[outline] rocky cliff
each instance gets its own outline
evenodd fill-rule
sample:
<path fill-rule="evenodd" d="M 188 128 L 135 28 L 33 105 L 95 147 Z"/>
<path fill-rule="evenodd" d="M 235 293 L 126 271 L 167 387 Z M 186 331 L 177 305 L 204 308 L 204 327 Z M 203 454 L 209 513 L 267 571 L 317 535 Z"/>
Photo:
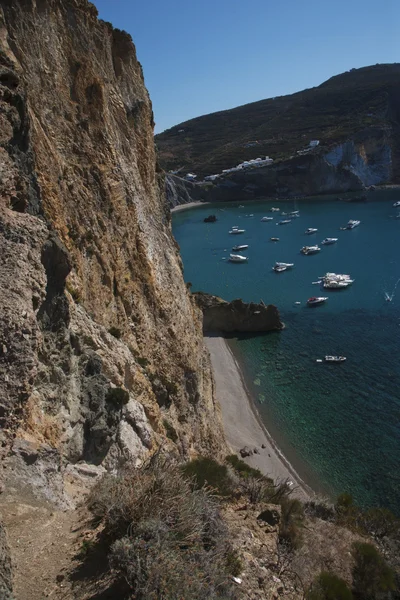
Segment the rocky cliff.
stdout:
<path fill-rule="evenodd" d="M 280 320 L 279 311 L 275 306 L 271 305 L 266 306 L 263 302 L 259 303 L 245 303 L 240 299 L 229 302 L 225 301 L 219 297 L 200 292 L 196 292 L 194 296 L 196 302 L 203 312 L 203 328 L 205 333 L 212 332 L 251 332 L 255 333 L 281 330 L 284 326 Z"/>
<path fill-rule="evenodd" d="M 90 476 L 113 468 L 128 458 L 137 464 L 160 447 L 185 457 L 198 452 L 219 454 L 224 448 L 208 355 L 203 346 L 201 313 L 185 288 L 177 245 L 172 237 L 162 178 L 157 174 L 153 135 L 153 113 L 131 36 L 98 20 L 96 8 L 86 0 L 1 0 L 0 105 L 1 132 L 0 149 L 0 412 L 6 483 L 14 486 L 31 484 L 36 493 L 69 505 L 66 485 L 86 463 Z"/>

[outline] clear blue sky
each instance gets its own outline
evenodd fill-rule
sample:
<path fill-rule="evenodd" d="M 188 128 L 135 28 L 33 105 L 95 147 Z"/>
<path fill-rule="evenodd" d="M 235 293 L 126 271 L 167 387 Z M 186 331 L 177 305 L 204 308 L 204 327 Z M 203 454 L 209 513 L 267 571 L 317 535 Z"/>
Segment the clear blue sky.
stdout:
<path fill-rule="evenodd" d="M 287 94 L 320 84 L 331 76 L 350 69 L 378 63 L 400 62 L 400 0 L 152 0 L 92 0 L 98 9 L 100 17 L 131 33 L 137 49 L 138 57 L 143 66 L 146 84 L 153 103 L 157 132 L 194 117 L 274 96 Z"/>

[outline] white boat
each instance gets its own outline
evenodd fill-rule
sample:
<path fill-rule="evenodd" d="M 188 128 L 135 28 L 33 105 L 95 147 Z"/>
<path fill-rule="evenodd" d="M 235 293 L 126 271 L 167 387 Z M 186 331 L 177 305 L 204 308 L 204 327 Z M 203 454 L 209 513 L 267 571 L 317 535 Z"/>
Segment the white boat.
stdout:
<path fill-rule="evenodd" d="M 336 243 L 338 240 L 338 238 L 333 238 L 327 237 L 320 243 L 323 245 L 330 245 Z"/>
<path fill-rule="evenodd" d="M 235 245 L 232 249 L 232 251 L 238 251 L 245 250 L 250 246 L 246 245 Z"/>
<path fill-rule="evenodd" d="M 279 241 L 279 238 L 275 237 L 271 237 L 270 240 L 271 241 L 275 242 Z"/>
<path fill-rule="evenodd" d="M 315 246 L 304 246 L 300 251 L 303 255 L 314 254 L 320 252 L 321 248 L 317 245 L 313 245 Z"/>
<path fill-rule="evenodd" d="M 279 273 L 283 272 L 287 270 L 287 267 L 282 265 L 275 265 L 273 268 L 274 271 L 278 273 Z"/>
<path fill-rule="evenodd" d="M 324 359 L 326 363 L 327 362 L 331 362 L 338 363 L 346 361 L 346 357 L 342 356 L 336 356 L 326 355 Z"/>
<path fill-rule="evenodd" d="M 292 218 L 296 218 L 300 217 L 299 211 L 294 211 L 288 214 L 288 216 Z"/>
<path fill-rule="evenodd" d="M 316 228 L 307 228 L 305 232 L 305 234 L 309 235 L 317 232 L 319 230 Z"/>
<path fill-rule="evenodd" d="M 290 268 L 294 267 L 294 263 L 288 263 L 280 262 L 276 262 L 275 265 L 279 267 L 283 267 Z"/>
<path fill-rule="evenodd" d="M 286 220 L 282 220 L 277 223 L 277 225 L 281 225 L 291 223 L 291 220 L 289 219 L 284 219 Z"/>
<path fill-rule="evenodd" d="M 245 230 L 243 229 L 234 228 L 229 231 L 229 234 L 241 234 L 245 232 Z"/>
<path fill-rule="evenodd" d="M 328 297 L 312 297 L 307 300 L 307 305 L 312 306 L 318 305 L 322 304 L 328 300 Z"/>
<path fill-rule="evenodd" d="M 236 254 L 230 254 L 229 259 L 230 262 L 241 263 L 247 262 L 248 261 L 248 257 Z"/>
<path fill-rule="evenodd" d="M 394 207 L 400 207 L 400 201 L 398 201 L 394 203 L 393 206 Z"/>
<path fill-rule="evenodd" d="M 359 220 L 349 220 L 349 221 L 346 226 L 346 229 L 350 230 L 360 225 L 361 221 Z"/>
<path fill-rule="evenodd" d="M 261 221 L 264 222 L 273 220 L 273 217 L 271 217 L 265 216 L 261 218 Z"/>
<path fill-rule="evenodd" d="M 329 280 L 331 281 L 326 281 L 322 286 L 326 289 L 344 289 L 350 286 L 352 282 L 353 281 L 345 281 Z"/>
<path fill-rule="evenodd" d="M 280 211 L 280 208 L 278 207 L 271 207 L 270 211 L 272 212 L 276 212 Z"/>

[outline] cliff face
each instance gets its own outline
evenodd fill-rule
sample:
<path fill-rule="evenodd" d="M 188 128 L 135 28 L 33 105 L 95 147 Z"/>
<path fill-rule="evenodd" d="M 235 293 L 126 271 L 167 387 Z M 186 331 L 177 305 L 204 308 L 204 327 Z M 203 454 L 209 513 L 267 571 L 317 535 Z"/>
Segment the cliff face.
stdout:
<path fill-rule="evenodd" d="M 371 129 L 364 131 L 343 143 L 332 146 L 329 150 L 321 148 L 306 155 L 293 157 L 265 167 L 243 170 L 227 174 L 211 183 L 204 185 L 193 184 L 182 193 L 182 185 L 176 188 L 177 198 L 183 203 L 190 200 L 185 199 L 185 193 L 192 199 L 203 199 L 207 201 L 225 201 L 253 199 L 269 197 L 286 197 L 341 193 L 361 190 L 371 185 L 378 185 L 390 182 L 392 178 L 392 150 L 389 138 L 384 131 Z M 175 205 L 179 202 L 175 198 Z"/>
<path fill-rule="evenodd" d="M 195 306 L 185 288 L 177 246 L 171 234 L 168 211 L 163 194 L 164 181 L 156 175 L 152 109 L 131 37 L 98 20 L 96 8 L 86 0 L 1 0 L 0 109 L 1 126 L 0 155 L 1 182 L 0 211 L 0 415 L 4 429 L 4 451 L 11 450 L 5 464 L 16 465 L 13 476 L 30 482 L 48 496 L 64 500 L 63 487 L 72 465 L 82 461 L 110 469 L 126 458 L 139 462 L 160 446 L 185 456 L 198 451 L 217 454 L 225 450 L 214 399 L 209 359 L 202 342 L 201 311 Z"/>

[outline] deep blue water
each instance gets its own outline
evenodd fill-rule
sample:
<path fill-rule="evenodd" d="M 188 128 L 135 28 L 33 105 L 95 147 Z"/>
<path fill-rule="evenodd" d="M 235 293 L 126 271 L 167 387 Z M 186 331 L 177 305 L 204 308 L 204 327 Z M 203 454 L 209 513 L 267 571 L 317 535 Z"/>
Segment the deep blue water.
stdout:
<path fill-rule="evenodd" d="M 230 300 L 239 297 L 246 301 L 262 301 L 277 304 L 286 327 L 285 331 L 253 337 L 242 336 L 232 341 L 233 349 L 241 362 L 260 414 L 270 432 L 302 477 L 317 489 L 333 496 L 347 490 L 360 504 L 386 506 L 400 514 L 400 283 L 391 304 L 385 301 L 384 291 L 391 293 L 400 275 L 400 219 L 393 218 L 397 210 L 391 206 L 400 196 L 399 192 L 389 191 L 370 194 L 368 203 L 347 203 L 324 199 L 274 204 L 284 210 L 300 209 L 301 217 L 287 225 L 277 226 L 279 214 L 267 212 L 273 202 L 210 206 L 173 214 L 173 232 L 181 248 L 186 280 L 192 282 L 194 290 L 202 290 Z M 348 273 L 356 280 L 352 287 L 340 291 L 322 291 L 311 283 L 327 271 Z M 232 264 L 223 259 L 235 243 L 249 244 L 247 264 Z M 304 256 L 298 252 L 303 245 L 320 242 L 326 236 L 340 238 L 336 245 L 323 247 L 318 255 Z M 314 361 L 326 354 L 341 354 L 347 356 L 346 364 L 318 364 Z M 271 270 L 275 261 L 295 262 L 294 269 L 278 275 Z M 325 295 L 330 298 L 325 305 L 309 308 L 304 303 L 312 295 Z M 361 219 L 361 226 L 351 231 L 338 230 L 350 219 Z M 245 234 L 235 236 L 227 234 L 233 224 L 245 229 Z M 216 213 L 218 221 L 212 224 L 203 224 L 203 217 Z M 309 237 L 303 234 L 307 227 L 317 227 L 319 232 Z M 263 215 L 274 216 L 274 222 L 260 222 Z M 281 238 L 276 244 L 268 240 L 272 235 Z"/>

